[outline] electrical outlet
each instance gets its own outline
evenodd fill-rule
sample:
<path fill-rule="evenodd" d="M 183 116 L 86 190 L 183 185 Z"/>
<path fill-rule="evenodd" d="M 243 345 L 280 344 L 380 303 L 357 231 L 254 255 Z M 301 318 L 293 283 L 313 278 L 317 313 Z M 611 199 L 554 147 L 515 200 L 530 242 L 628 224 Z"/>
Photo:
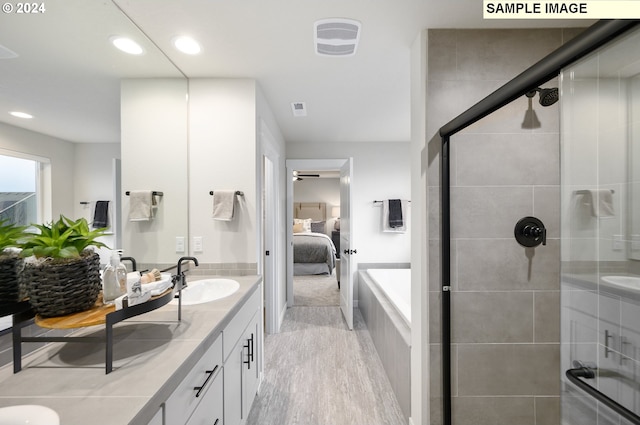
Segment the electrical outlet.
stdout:
<path fill-rule="evenodd" d="M 195 236 L 193 239 L 194 252 L 203 252 L 203 237 L 199 236 Z"/>
<path fill-rule="evenodd" d="M 176 244 L 175 249 L 176 253 L 184 253 L 185 251 L 185 238 L 180 236 L 179 236 L 177 237 L 176 238 Z"/>

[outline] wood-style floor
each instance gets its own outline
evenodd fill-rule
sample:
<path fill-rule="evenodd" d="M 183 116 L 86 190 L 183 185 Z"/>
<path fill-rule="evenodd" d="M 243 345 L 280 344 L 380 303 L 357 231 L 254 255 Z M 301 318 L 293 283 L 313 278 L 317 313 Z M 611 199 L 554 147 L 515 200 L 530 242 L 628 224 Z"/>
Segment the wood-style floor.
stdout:
<path fill-rule="evenodd" d="M 265 336 L 265 354 L 264 379 L 247 421 L 246 425 L 407 425 L 397 401 L 358 309 L 354 313 L 354 331 L 348 331 L 338 306 L 302 306 L 290 308 L 287 312 L 280 333 Z"/>

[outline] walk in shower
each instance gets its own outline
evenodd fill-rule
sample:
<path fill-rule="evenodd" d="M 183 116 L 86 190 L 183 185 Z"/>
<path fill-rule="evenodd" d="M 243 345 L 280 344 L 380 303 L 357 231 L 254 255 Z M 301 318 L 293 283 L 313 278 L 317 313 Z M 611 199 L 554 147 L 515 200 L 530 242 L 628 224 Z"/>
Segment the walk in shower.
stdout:
<path fill-rule="evenodd" d="M 476 104 L 441 127 L 428 145 L 429 265 L 430 423 L 449 425 L 541 425 L 640 424 L 636 415 L 640 410 L 640 286 L 636 297 L 633 276 L 640 276 L 640 226 L 634 224 L 634 216 L 640 223 L 640 192 L 634 196 L 634 181 L 639 180 L 640 149 L 632 143 L 640 134 L 633 124 L 640 125 L 640 83 L 635 76 L 640 70 L 640 35 L 636 21 L 601 21 L 588 29 L 528 30 L 430 30 L 427 121 L 435 122 L 486 87 L 495 86 Z M 508 78 L 502 77 L 524 62 L 533 48 L 542 54 Z"/>

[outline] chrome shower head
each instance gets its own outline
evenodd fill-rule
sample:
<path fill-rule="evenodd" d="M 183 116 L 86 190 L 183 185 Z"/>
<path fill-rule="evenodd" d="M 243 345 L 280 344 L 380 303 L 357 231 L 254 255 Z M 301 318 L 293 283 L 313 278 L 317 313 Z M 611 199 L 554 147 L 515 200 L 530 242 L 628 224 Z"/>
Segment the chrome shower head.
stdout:
<path fill-rule="evenodd" d="M 535 89 L 530 91 L 525 95 L 529 98 L 535 97 L 536 92 L 539 92 L 539 103 L 545 107 L 550 106 L 556 103 L 559 99 L 559 92 L 558 88 L 541 88 L 539 87 Z"/>

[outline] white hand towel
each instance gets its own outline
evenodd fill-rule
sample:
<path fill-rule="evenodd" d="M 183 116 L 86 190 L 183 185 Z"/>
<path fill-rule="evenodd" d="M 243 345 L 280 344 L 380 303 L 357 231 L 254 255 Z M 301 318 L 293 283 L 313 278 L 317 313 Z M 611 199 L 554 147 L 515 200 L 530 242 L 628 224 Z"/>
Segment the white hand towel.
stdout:
<path fill-rule="evenodd" d="M 149 221 L 152 217 L 153 196 L 151 191 L 130 191 L 129 216 L 129 221 Z"/>
<path fill-rule="evenodd" d="M 609 218 L 614 217 L 613 198 L 611 189 L 601 189 L 597 190 L 588 190 L 591 204 L 591 213 L 593 217 L 602 218 Z"/>
<path fill-rule="evenodd" d="M 406 233 L 408 226 L 408 200 L 401 200 L 401 205 L 403 221 L 403 225 L 399 227 L 395 227 L 393 228 L 389 226 L 389 204 L 387 199 L 382 202 L 382 231 L 389 233 Z"/>
<path fill-rule="evenodd" d="M 234 190 L 215 190 L 213 198 L 213 218 L 217 220 L 227 221 L 231 221 L 233 219 L 234 211 L 234 207 L 236 196 Z"/>

